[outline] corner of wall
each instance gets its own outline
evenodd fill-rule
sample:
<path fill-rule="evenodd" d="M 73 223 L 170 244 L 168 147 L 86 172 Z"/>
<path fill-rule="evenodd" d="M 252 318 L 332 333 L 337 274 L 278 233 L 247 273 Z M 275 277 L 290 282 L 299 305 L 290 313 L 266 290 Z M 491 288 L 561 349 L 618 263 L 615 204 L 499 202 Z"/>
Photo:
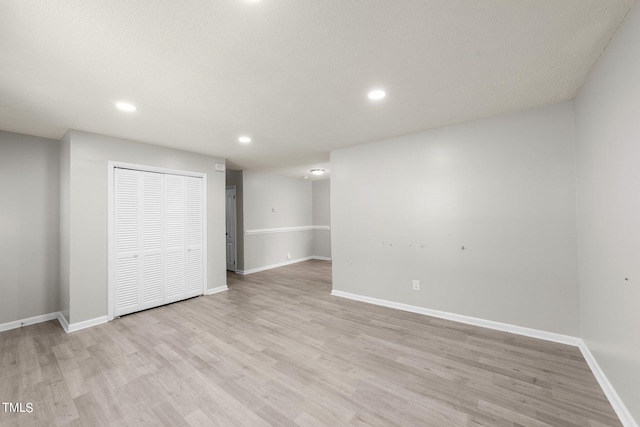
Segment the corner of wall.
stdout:
<path fill-rule="evenodd" d="M 580 235 L 578 215 L 578 179 L 577 138 L 577 127 L 575 105 L 575 98 L 567 102 L 570 106 L 572 130 L 572 141 L 574 166 L 574 185 L 575 189 L 574 194 L 575 215 L 576 251 L 576 262 L 575 269 L 577 280 L 576 296 L 578 307 L 578 321 L 577 328 L 578 332 L 577 336 L 582 337 L 582 331 L 581 308 L 580 268 L 579 264 L 581 259 L 580 248 Z"/>
<path fill-rule="evenodd" d="M 70 315 L 70 249 L 69 245 L 70 229 L 70 163 L 71 145 L 70 141 L 71 137 L 69 130 L 59 142 L 60 148 L 60 257 L 59 280 L 59 304 L 62 315 L 69 321 Z"/>

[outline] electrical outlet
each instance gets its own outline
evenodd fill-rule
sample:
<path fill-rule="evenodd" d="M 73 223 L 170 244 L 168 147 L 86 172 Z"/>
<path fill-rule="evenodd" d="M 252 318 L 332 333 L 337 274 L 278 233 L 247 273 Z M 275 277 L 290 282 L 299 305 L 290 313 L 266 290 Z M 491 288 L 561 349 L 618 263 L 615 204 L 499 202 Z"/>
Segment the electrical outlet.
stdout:
<path fill-rule="evenodd" d="M 287 252 L 287 259 L 291 259 L 291 253 L 289 252 Z"/>
<path fill-rule="evenodd" d="M 419 291 L 420 289 L 420 281 L 418 280 L 413 280 L 413 290 L 415 291 Z"/>

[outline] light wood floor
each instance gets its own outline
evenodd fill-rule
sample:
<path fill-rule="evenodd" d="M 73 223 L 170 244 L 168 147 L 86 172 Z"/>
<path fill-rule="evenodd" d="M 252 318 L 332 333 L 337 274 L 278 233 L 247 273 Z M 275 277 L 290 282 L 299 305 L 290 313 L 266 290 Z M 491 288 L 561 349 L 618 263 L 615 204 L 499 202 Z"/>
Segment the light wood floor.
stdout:
<path fill-rule="evenodd" d="M 577 348 L 331 297 L 331 264 L 325 261 L 311 261 L 247 276 L 229 275 L 229 291 L 138 313 L 86 330 L 66 335 L 55 321 L 0 333 L 0 401 L 34 403 L 34 413 L 4 414 L 0 406 L 0 426 L 26 425 L 154 425 L 289 426 L 293 425 L 532 426 L 592 426 L 621 425 Z"/>

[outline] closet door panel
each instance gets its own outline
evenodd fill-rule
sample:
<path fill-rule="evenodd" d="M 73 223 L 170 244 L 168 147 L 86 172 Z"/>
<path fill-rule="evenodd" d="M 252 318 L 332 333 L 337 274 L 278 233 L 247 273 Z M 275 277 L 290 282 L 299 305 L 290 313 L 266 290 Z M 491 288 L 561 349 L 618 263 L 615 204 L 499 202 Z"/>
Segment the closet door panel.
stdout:
<path fill-rule="evenodd" d="M 115 285 L 114 291 L 115 305 L 114 314 L 117 316 L 140 310 L 140 294 L 139 290 L 140 282 L 140 196 L 141 172 L 121 169 L 115 169 L 115 184 L 114 205 L 115 213 Z"/>
<path fill-rule="evenodd" d="M 187 297 L 199 295 L 203 294 L 203 214 L 203 179 L 192 177 L 186 177 L 186 241 L 187 251 L 186 274 L 186 293 Z"/>
<path fill-rule="evenodd" d="M 141 264 L 142 270 L 142 285 L 141 308 L 144 309 L 163 304 L 165 298 L 164 289 L 164 226 L 163 222 L 164 198 L 164 175 L 158 173 L 142 172 L 142 260 Z"/>
<path fill-rule="evenodd" d="M 167 302 L 171 302 L 186 298 L 185 288 L 186 284 L 185 266 L 186 262 L 186 208 L 185 177 L 173 175 L 165 175 L 165 195 L 166 199 L 165 208 L 166 261 L 167 297 Z"/>

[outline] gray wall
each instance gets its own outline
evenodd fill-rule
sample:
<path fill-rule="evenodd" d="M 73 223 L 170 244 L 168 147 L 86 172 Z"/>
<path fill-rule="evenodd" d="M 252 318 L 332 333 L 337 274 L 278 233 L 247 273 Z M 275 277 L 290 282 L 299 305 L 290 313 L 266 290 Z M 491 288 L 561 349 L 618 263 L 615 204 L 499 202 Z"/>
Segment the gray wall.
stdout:
<path fill-rule="evenodd" d="M 60 287 L 59 291 L 60 305 L 60 311 L 69 323 L 70 313 L 69 309 L 70 301 L 70 291 L 69 287 L 70 267 L 71 263 L 69 242 L 70 234 L 70 214 L 69 212 L 70 204 L 70 136 L 67 132 L 60 142 L 60 150 L 59 154 L 60 170 L 60 228 Z"/>
<path fill-rule="evenodd" d="M 312 181 L 312 221 L 314 226 L 330 226 L 330 180 Z M 312 252 L 314 256 L 327 258 L 331 258 L 331 230 L 313 230 L 313 241 Z"/>
<path fill-rule="evenodd" d="M 0 131 L 0 194 L 3 200 L 0 212 L 0 324 L 59 311 L 59 223 L 60 219 L 59 196 L 59 146 L 58 141 Z"/>
<path fill-rule="evenodd" d="M 243 171 L 243 204 L 244 230 L 266 229 L 312 225 L 312 193 L 311 182 L 286 177 Z M 308 230 L 244 236 L 244 271 L 260 268 L 289 261 L 286 256 L 290 251 L 292 260 L 313 256 L 312 247 L 313 234 L 312 230 Z M 272 212 L 272 208 L 276 208 L 277 212 Z"/>
<path fill-rule="evenodd" d="M 631 10 L 575 100 L 577 152 L 580 302 L 581 306 L 581 336 L 635 419 L 640 421 L 640 58 L 637 50 L 640 37 L 640 8 L 636 5 Z"/>
<path fill-rule="evenodd" d="M 333 288 L 341 291 L 563 334 L 579 335 L 575 197 L 574 134 L 572 103 L 566 103 L 406 136 L 331 152 L 331 205 L 333 274 Z M 420 279 L 422 291 L 412 291 L 412 279 Z"/>
<path fill-rule="evenodd" d="M 69 256 L 70 262 L 69 283 L 61 285 L 69 287 L 70 301 L 69 323 L 76 323 L 107 315 L 107 208 L 108 196 L 107 164 L 109 160 L 206 173 L 207 177 L 208 202 L 207 206 L 208 248 L 208 289 L 226 285 L 225 237 L 225 173 L 215 171 L 215 163 L 225 160 L 202 155 L 77 131 L 69 131 L 70 151 L 70 182 L 68 211 L 64 206 L 61 212 L 68 212 L 69 218 L 62 219 L 69 222 Z"/>

